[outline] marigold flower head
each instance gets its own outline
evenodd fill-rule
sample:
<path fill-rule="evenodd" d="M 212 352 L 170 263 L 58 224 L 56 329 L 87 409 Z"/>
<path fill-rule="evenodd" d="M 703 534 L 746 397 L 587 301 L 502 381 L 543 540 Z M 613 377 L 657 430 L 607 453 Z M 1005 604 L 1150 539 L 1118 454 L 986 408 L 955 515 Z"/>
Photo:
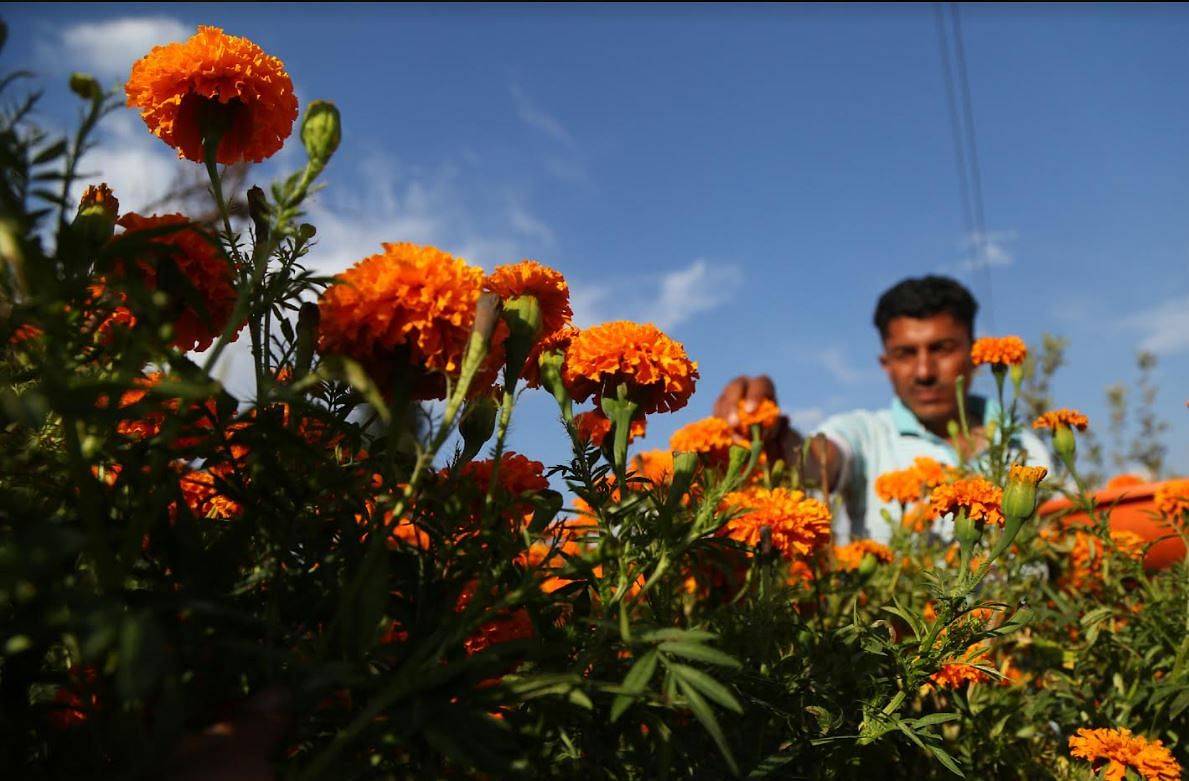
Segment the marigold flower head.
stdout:
<path fill-rule="evenodd" d="M 930 501 L 933 511 L 938 517 L 965 510 L 969 519 L 1002 526 L 1005 521 L 1001 510 L 1002 490 L 979 476 L 959 479 L 952 483 L 939 485 L 932 490 Z"/>
<path fill-rule="evenodd" d="M 1189 479 L 1177 479 L 1164 482 L 1156 489 L 1154 499 L 1157 510 L 1163 518 L 1177 525 L 1184 521 L 1186 513 L 1189 513 Z"/>
<path fill-rule="evenodd" d="M 519 496 L 523 494 L 541 491 L 549 488 L 549 481 L 544 475 L 544 464 L 512 451 L 507 451 L 501 455 L 498 479 L 500 488 L 510 496 Z M 460 475 L 474 482 L 481 493 L 486 494 L 491 480 L 495 462 L 491 459 L 469 462 L 461 468 Z"/>
<path fill-rule="evenodd" d="M 184 501 L 195 517 L 223 520 L 230 520 L 239 516 L 242 510 L 239 504 L 219 491 L 215 473 L 208 469 L 190 471 L 182 476 L 179 482 Z"/>
<path fill-rule="evenodd" d="M 173 346 L 182 351 L 206 350 L 221 333 L 232 315 L 237 295 L 230 265 L 217 251 L 209 239 L 192 226 L 187 218 L 179 214 L 143 216 L 129 211 L 116 222 L 125 229 L 122 240 L 144 231 L 155 231 L 172 226 L 178 229 L 152 235 L 151 243 L 165 252 L 197 296 L 205 312 L 199 311 L 189 303 L 189 291 L 166 291 L 180 310 L 173 322 Z M 153 253 L 143 257 L 121 259 L 115 264 L 113 276 L 139 273 L 148 288 L 159 288 L 159 255 Z"/>
<path fill-rule="evenodd" d="M 769 399 L 762 399 L 753 411 L 748 412 L 745 408 L 748 401 L 740 400 L 737 405 L 738 427 L 744 436 L 750 437 L 750 429 L 752 425 L 758 425 L 764 430 L 770 429 L 776 425 L 781 413 L 779 406 L 773 401 Z"/>
<path fill-rule="evenodd" d="M 404 243 L 385 243 L 382 252 L 364 259 L 337 276 L 338 283 L 327 289 L 319 300 L 320 350 L 325 353 L 346 355 L 361 362 L 382 383 L 391 375 L 394 361 L 399 359 L 421 374 L 413 384 L 416 399 L 443 398 L 446 384 L 438 372 L 455 374 L 460 370 L 483 283 L 483 270 L 433 247 Z M 493 349 L 486 362 L 487 373 L 492 373 L 502 360 Z M 492 339 L 498 346 L 507 332 L 501 323 Z M 484 385 L 477 380 L 474 387 Z"/>
<path fill-rule="evenodd" d="M 915 457 L 912 467 L 923 485 L 930 489 L 957 477 L 957 470 L 953 467 L 944 465 L 932 458 L 925 456 Z"/>
<path fill-rule="evenodd" d="M 580 439 L 589 442 L 597 447 L 601 447 L 604 440 L 611 430 L 611 422 L 601 411 L 597 409 L 575 415 L 574 422 Z M 646 432 L 646 420 L 642 417 L 631 420 L 628 442 L 632 442 L 635 438 L 644 436 Z"/>
<path fill-rule="evenodd" d="M 971 355 L 972 362 L 976 365 L 987 364 L 1002 366 L 1016 366 L 1022 364 L 1027 355 L 1027 348 L 1025 343 L 1019 336 L 1007 336 L 1005 337 L 984 337 L 976 340 L 972 346 Z"/>
<path fill-rule="evenodd" d="M 149 54 L 134 63 L 125 87 L 128 106 L 137 109 L 149 130 L 185 158 L 197 162 L 204 161 L 203 126 L 206 122 L 224 128 L 217 152 L 217 162 L 226 165 L 249 161 L 258 163 L 277 152 L 291 132 L 298 113 L 297 99 L 283 63 L 246 38 L 228 35 L 217 27 L 199 26 L 195 35 L 183 42 L 154 47 Z"/>
<path fill-rule="evenodd" d="M 175 416 L 183 413 L 180 399 L 174 398 L 166 401 L 159 407 L 138 418 L 120 420 L 115 427 L 120 435 L 139 440 L 152 438 L 160 433 L 167 415 Z M 187 417 L 187 429 L 174 443 L 179 447 L 189 447 L 197 443 L 202 435 L 212 430 L 217 417 L 217 409 L 214 399 L 209 399 L 201 404 L 195 403 L 188 406 L 184 412 Z M 118 404 L 119 409 L 129 408 L 144 401 L 147 395 L 157 387 L 166 376 L 160 372 L 154 372 L 133 380 L 133 388 L 121 394 Z M 107 400 L 105 396 L 100 401 L 101 408 L 106 406 Z"/>
<path fill-rule="evenodd" d="M 1102 565 L 1103 557 L 1108 554 L 1099 538 L 1094 534 L 1083 531 L 1076 531 L 1069 555 L 1069 565 L 1060 580 L 1061 585 L 1071 592 L 1098 592 L 1102 585 Z M 1132 531 L 1112 529 L 1109 534 L 1113 548 L 1121 558 L 1138 561 L 1143 555 L 1146 542 L 1141 536 Z"/>
<path fill-rule="evenodd" d="M 911 467 L 907 469 L 885 472 L 877 477 L 874 484 L 874 489 L 879 499 L 884 502 L 894 502 L 903 505 L 907 505 L 922 498 L 924 486 L 920 473 Z"/>
<path fill-rule="evenodd" d="M 638 403 L 644 414 L 665 411 L 674 411 L 684 407 L 693 392 L 699 375 L 696 362 L 690 361 L 683 346 L 666 335 L 654 325 L 622 321 L 615 321 L 585 329 L 573 338 L 566 353 L 563 380 L 576 401 L 584 401 L 593 395 L 597 402 L 604 397 L 615 398 L 618 384 L 627 384 L 630 398 Z"/>
<path fill-rule="evenodd" d="M 119 212 L 119 202 L 105 182 L 97 185 L 88 185 L 82 195 L 72 227 L 81 237 L 97 246 L 111 237 Z"/>
<path fill-rule="evenodd" d="M 726 522 L 721 531 L 726 536 L 754 547 L 760 542 L 765 526 L 769 529 L 773 546 L 787 559 L 808 555 L 829 543 L 831 532 L 831 517 L 829 509 L 821 501 L 806 496 L 803 492 L 780 487 L 772 489 L 752 487 L 726 495 L 720 508 L 725 511 L 743 511 Z"/>
<path fill-rule="evenodd" d="M 726 421 L 716 417 L 708 417 L 683 426 L 672 434 L 669 443 L 670 449 L 675 452 L 691 452 L 705 455 L 715 462 L 727 462 L 730 446 L 741 443 L 734 430 Z"/>
<path fill-rule="evenodd" d="M 834 556 L 836 569 L 840 571 L 853 571 L 858 569 L 864 557 L 869 554 L 882 563 L 890 563 L 894 557 L 890 548 L 880 543 L 867 539 L 859 539 L 842 546 L 834 546 Z"/>
<path fill-rule="evenodd" d="M 572 314 L 569 298 L 568 284 L 560 273 L 534 260 L 523 260 L 516 263 L 497 266 L 484 282 L 484 289 L 495 293 L 505 300 L 519 296 L 528 295 L 537 299 L 541 312 L 541 334 L 552 334 L 569 324 Z"/>
<path fill-rule="evenodd" d="M 1069 748 L 1072 756 L 1090 762 L 1096 772 L 1102 772 L 1102 777 L 1111 781 L 1123 781 L 1129 768 L 1147 781 L 1177 781 L 1182 778 L 1182 769 L 1170 750 L 1159 739 L 1149 740 L 1142 736 L 1133 734 L 1129 728 L 1099 729 L 1079 728 L 1076 734 L 1069 738 Z"/>
<path fill-rule="evenodd" d="M 1034 420 L 1032 427 L 1036 429 L 1049 429 L 1054 431 L 1063 426 L 1083 431 L 1088 425 L 1088 418 L 1083 414 L 1073 409 L 1063 408 L 1057 410 L 1047 411 Z"/>
<path fill-rule="evenodd" d="M 923 533 L 931 527 L 934 517 L 929 502 L 917 502 L 906 508 L 901 520 L 901 527 L 916 533 Z"/>
<path fill-rule="evenodd" d="M 637 453 L 631 461 L 631 468 L 634 473 L 647 479 L 655 486 L 672 481 L 674 468 L 672 452 L 667 450 L 654 449 Z"/>
<path fill-rule="evenodd" d="M 981 683 L 991 681 L 993 676 L 976 666 L 971 662 L 986 663 L 986 659 L 971 659 L 967 661 L 943 664 L 939 670 L 930 677 L 931 683 L 938 688 L 956 690 L 973 683 Z"/>
<path fill-rule="evenodd" d="M 1029 466 L 1014 464 L 1010 466 L 1009 475 L 1009 480 L 1028 484 L 1034 486 L 1039 484 L 1047 475 L 1047 468 L 1040 466 Z"/>

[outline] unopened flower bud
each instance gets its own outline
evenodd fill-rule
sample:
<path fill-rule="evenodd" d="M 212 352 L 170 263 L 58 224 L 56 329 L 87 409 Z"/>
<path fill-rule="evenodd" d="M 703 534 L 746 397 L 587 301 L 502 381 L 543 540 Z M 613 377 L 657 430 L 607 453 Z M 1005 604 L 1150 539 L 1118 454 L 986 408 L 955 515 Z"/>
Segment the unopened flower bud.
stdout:
<path fill-rule="evenodd" d="M 878 563 L 877 557 L 870 553 L 866 553 L 861 560 L 858 569 L 858 573 L 861 578 L 865 580 L 875 573 Z"/>
<path fill-rule="evenodd" d="M 676 507 L 687 493 L 692 482 L 698 463 L 697 453 L 680 451 L 673 454 L 673 476 L 670 486 L 669 493 L 666 503 L 666 507 L 671 510 Z"/>
<path fill-rule="evenodd" d="M 961 429 L 957 420 L 951 420 L 946 425 L 947 433 L 951 440 L 955 440 L 959 437 Z"/>
<path fill-rule="evenodd" d="M 1002 508 L 1004 515 L 1008 518 L 1018 518 L 1026 520 L 1032 516 L 1038 504 L 1038 486 L 1047 474 L 1046 467 L 1030 467 L 1013 464 L 1003 493 Z"/>
<path fill-rule="evenodd" d="M 474 458 L 493 433 L 498 413 L 498 403 L 489 395 L 485 394 L 472 399 L 464 410 L 459 428 L 464 443 L 460 460 L 464 463 Z"/>
<path fill-rule="evenodd" d="M 247 192 L 247 199 L 249 215 L 252 221 L 255 233 L 255 240 L 257 244 L 267 243 L 269 238 L 269 207 L 263 189 L 258 186 L 252 186 Z"/>
<path fill-rule="evenodd" d="M 502 302 L 498 295 L 491 293 L 482 293 L 476 305 L 476 313 L 472 328 L 472 335 L 477 336 L 482 339 L 485 344 L 489 344 L 493 333 L 499 321 Z"/>
<path fill-rule="evenodd" d="M 751 453 L 750 448 L 745 447 L 738 445 L 731 445 L 728 454 L 728 465 L 726 479 L 729 482 L 734 480 L 741 472 L 750 459 Z"/>
<path fill-rule="evenodd" d="M 1024 378 L 1025 376 L 1025 367 L 1023 363 L 1022 363 L 1011 366 L 1009 373 L 1015 392 L 1018 394 Z"/>
<path fill-rule="evenodd" d="M 301 138 L 309 159 L 314 165 L 320 168 L 324 166 L 337 149 L 341 141 L 341 118 L 338 110 L 330 101 L 316 100 L 308 105 L 301 125 Z"/>
<path fill-rule="evenodd" d="M 71 75 L 69 82 L 70 89 L 82 99 L 93 101 L 102 96 L 102 90 L 97 80 L 89 74 L 76 72 Z"/>
<path fill-rule="evenodd" d="M 1076 441 L 1074 433 L 1071 427 L 1067 425 L 1062 424 L 1055 427 L 1053 434 L 1053 445 L 1055 451 L 1062 460 L 1069 462 L 1073 461 L 1076 451 Z"/>
<path fill-rule="evenodd" d="M 538 299 L 531 295 L 521 295 L 505 300 L 501 316 L 509 328 L 509 335 L 505 343 L 507 373 L 509 384 L 518 377 L 541 332 L 542 320 L 541 309 Z"/>
<path fill-rule="evenodd" d="M 553 395 L 561 410 L 563 418 L 567 424 L 573 422 L 572 400 L 562 378 L 562 371 L 564 364 L 564 353 L 556 351 L 543 352 L 538 358 L 540 384 Z"/>
<path fill-rule="evenodd" d="M 307 301 L 302 304 L 299 310 L 297 329 L 297 342 L 295 348 L 294 371 L 295 379 L 300 379 L 306 375 L 310 369 L 317 340 L 320 323 L 320 309 L 316 303 Z"/>
<path fill-rule="evenodd" d="M 119 211 L 119 202 L 105 183 L 86 187 L 80 202 L 79 207 L 72 225 L 72 231 L 92 248 L 98 247 L 112 236 Z"/>

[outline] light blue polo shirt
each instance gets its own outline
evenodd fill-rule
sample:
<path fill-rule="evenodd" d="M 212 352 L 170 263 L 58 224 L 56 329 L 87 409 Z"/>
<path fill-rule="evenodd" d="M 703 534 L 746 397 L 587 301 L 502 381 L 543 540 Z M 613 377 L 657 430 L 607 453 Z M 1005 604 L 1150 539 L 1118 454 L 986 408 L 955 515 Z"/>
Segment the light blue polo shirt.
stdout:
<path fill-rule="evenodd" d="M 960 462 L 957 452 L 945 439 L 929 432 L 910 410 L 899 398 L 895 398 L 888 409 L 874 411 L 860 410 L 839 414 L 826 419 L 815 432 L 824 434 L 842 450 L 843 463 L 837 491 L 842 499 L 842 511 L 835 510 L 833 525 L 836 541 L 840 545 L 853 539 L 868 538 L 887 544 L 892 530 L 881 514 L 881 509 L 888 509 L 894 519 L 898 519 L 899 506 L 881 502 L 874 491 L 875 478 L 886 472 L 908 468 L 916 457 L 926 456 L 946 465 L 956 466 Z M 1012 443 L 1023 451 L 1026 464 L 1052 469 L 1050 453 L 1038 437 L 1029 430 L 1021 430 Z M 969 419 L 977 420 L 981 411 L 984 423 L 994 420 L 999 416 L 999 405 L 994 399 L 972 396 L 968 408 Z M 941 526 L 936 530 L 948 538 L 950 529 Z"/>

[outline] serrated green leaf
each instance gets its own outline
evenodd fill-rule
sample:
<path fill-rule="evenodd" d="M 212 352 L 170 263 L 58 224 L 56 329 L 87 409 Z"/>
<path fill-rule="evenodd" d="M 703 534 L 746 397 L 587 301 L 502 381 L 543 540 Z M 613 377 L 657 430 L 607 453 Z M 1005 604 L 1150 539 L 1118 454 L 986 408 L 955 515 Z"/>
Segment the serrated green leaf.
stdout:
<path fill-rule="evenodd" d="M 700 642 L 718 638 L 716 634 L 702 630 L 694 630 L 675 628 L 663 628 L 665 629 L 654 630 L 640 635 L 640 639 L 646 642 L 655 643 L 671 641 L 679 641 Z"/>
<path fill-rule="evenodd" d="M 956 713 L 934 713 L 915 719 L 908 720 L 906 721 L 916 727 L 922 727 L 945 723 L 959 719 L 960 715 Z"/>
<path fill-rule="evenodd" d="M 743 710 L 741 705 L 727 687 L 699 669 L 678 663 L 664 660 L 666 665 L 678 679 L 679 684 L 684 683 L 694 687 L 703 694 L 712 699 L 723 707 L 741 715 Z"/>
<path fill-rule="evenodd" d="M 737 669 L 741 668 L 741 663 L 725 653 L 711 647 L 697 643 L 689 642 L 665 642 L 656 647 L 662 652 L 712 664 Z"/>
<path fill-rule="evenodd" d="M 930 744 L 928 748 L 945 768 L 961 778 L 965 778 L 964 774 L 953 758 L 943 749 L 939 746 Z"/>
<path fill-rule="evenodd" d="M 615 722 L 637 698 L 638 694 L 643 693 L 654 674 L 657 665 L 658 655 L 656 651 L 649 651 L 638 659 L 629 670 L 623 681 L 623 688 L 633 694 L 621 694 L 614 699 L 610 714 L 610 722 Z"/>
<path fill-rule="evenodd" d="M 710 735 L 718 747 L 733 774 L 738 775 L 739 771 L 735 760 L 722 732 L 717 720 L 711 708 L 694 687 L 689 684 L 675 672 L 676 683 L 686 700 L 695 716 Z"/>

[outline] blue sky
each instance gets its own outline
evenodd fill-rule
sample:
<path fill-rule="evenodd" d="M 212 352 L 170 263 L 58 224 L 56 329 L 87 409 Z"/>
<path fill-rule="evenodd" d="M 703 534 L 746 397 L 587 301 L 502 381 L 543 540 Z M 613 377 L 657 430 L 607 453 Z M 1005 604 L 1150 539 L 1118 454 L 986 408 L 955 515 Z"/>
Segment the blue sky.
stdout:
<path fill-rule="evenodd" d="M 389 241 L 429 242 L 486 266 L 533 256 L 568 275 L 581 323 L 623 318 L 658 321 L 701 363 L 701 388 L 687 409 L 651 420 L 646 446 L 662 446 L 675 427 L 707 414 L 720 387 L 737 373 L 767 372 L 776 380 L 782 405 L 807 426 L 836 411 L 887 404 L 891 389 L 878 369 L 871 311 L 880 292 L 904 276 L 941 271 L 965 280 L 984 304 L 981 333 L 1017 333 L 1035 345 L 1044 331 L 1070 337 L 1069 363 L 1055 382 L 1059 403 L 1081 409 L 1106 428 L 1105 385 L 1134 379 L 1134 352 L 1142 346 L 1159 353 L 1159 414 L 1170 422 L 1170 467 L 1189 473 L 1189 111 L 1189 10 L 1177 7 L 961 7 L 982 178 L 990 263 L 979 269 L 963 219 L 933 6 L 510 7 L 107 5 L 5 6 L 10 33 L 4 68 L 33 67 L 48 81 L 43 120 L 63 127 L 75 109 L 63 83 L 70 69 L 89 70 L 114 85 L 152 44 L 186 37 L 201 22 L 250 38 L 285 61 L 301 100 L 332 99 L 344 115 L 344 141 L 311 214 L 322 240 L 312 259 L 321 269 L 338 270 Z M 151 199 L 180 163 L 125 110 L 110 123 L 90 167 L 103 169 L 127 209 Z M 552 464 L 566 455 L 550 401 L 527 395 L 514 423 L 513 447 Z M 252 178 L 263 180 L 299 162 L 301 147 L 295 140 Z"/>

